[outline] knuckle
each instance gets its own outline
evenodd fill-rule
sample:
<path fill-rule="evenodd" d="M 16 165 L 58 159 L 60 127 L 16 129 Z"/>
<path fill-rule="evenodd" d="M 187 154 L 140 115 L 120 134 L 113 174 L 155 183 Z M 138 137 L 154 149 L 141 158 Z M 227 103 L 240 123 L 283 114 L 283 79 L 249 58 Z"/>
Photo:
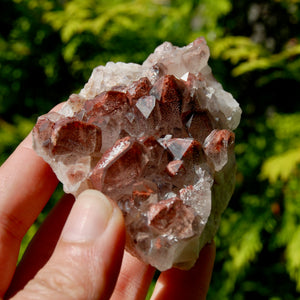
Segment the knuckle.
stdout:
<path fill-rule="evenodd" d="M 31 296 L 27 299 L 74 299 L 79 300 L 96 299 L 99 292 L 97 286 L 99 283 L 96 279 L 94 272 L 99 272 L 99 270 L 92 270 L 96 268 L 89 263 L 89 259 L 83 259 L 87 254 L 80 251 L 76 255 L 69 253 L 70 256 L 65 257 L 63 261 L 59 262 L 57 261 L 52 263 L 49 260 L 48 264 L 36 274 L 35 278 L 26 286 L 27 295 Z M 32 298 L 32 296 L 36 295 L 36 298 Z"/>
<path fill-rule="evenodd" d="M 57 267 L 47 268 L 47 271 L 41 270 L 37 275 L 26 287 L 26 291 L 31 297 L 27 299 L 41 299 L 89 299 L 86 297 L 87 292 L 86 287 L 82 283 L 79 276 L 75 274 L 69 270 L 64 269 Z"/>

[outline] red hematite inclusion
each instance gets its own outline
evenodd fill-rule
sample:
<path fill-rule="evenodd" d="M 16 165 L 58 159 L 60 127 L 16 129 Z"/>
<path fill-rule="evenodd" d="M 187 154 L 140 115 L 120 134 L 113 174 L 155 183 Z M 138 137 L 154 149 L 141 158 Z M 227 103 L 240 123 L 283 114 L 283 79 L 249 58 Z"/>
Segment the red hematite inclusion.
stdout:
<path fill-rule="evenodd" d="M 194 210 L 191 207 L 184 205 L 181 199 L 176 197 L 173 197 L 159 202 L 155 204 L 150 205 L 148 213 L 149 222 L 151 227 L 157 229 L 158 233 L 170 234 L 174 234 L 179 238 L 188 238 L 194 235 L 193 223 L 195 218 Z"/>
<path fill-rule="evenodd" d="M 59 112 L 51 112 L 39 118 L 33 132 L 35 150 L 48 162 L 64 185 L 65 191 L 76 195 L 88 188 L 100 190 L 116 202 L 124 214 L 127 232 L 126 250 L 162 271 L 174 267 L 188 269 L 194 264 L 203 245 L 212 239 L 217 230 L 221 214 L 226 207 L 233 191 L 235 174 L 234 145 L 234 130 L 239 123 L 241 111 L 237 103 L 212 76 L 208 64 L 209 51 L 204 39 L 199 39 L 182 49 L 165 42 L 155 50 L 142 65 L 117 63 L 111 63 L 95 68 L 89 81 L 79 95 L 72 95 Z"/>
<path fill-rule="evenodd" d="M 132 185 L 142 174 L 148 160 L 143 145 L 134 139 L 126 136 L 125 138 L 118 140 L 113 147 L 105 152 L 95 167 L 90 176 L 93 187 L 104 192 L 109 192 L 110 189 L 118 189 L 125 185 Z"/>

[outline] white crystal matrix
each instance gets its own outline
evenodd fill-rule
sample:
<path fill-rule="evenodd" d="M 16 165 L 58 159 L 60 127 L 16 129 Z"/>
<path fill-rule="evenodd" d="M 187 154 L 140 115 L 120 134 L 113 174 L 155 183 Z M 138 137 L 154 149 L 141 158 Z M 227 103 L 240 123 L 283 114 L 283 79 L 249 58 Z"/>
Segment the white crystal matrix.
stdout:
<path fill-rule="evenodd" d="M 109 62 L 104 66 L 99 66 L 94 69 L 90 78 L 79 94 L 86 99 L 92 98 L 104 91 L 108 91 L 115 86 L 126 86 L 144 76 L 148 77 L 152 83 L 157 79 L 159 71 L 152 66 L 159 66 L 165 74 L 173 75 L 179 78 L 185 78 L 188 73 L 196 74 L 200 73 L 203 74 L 203 81 L 197 83 L 196 89 L 200 88 L 207 97 L 207 101 L 204 105 L 216 118 L 220 118 L 221 126 L 233 130 L 238 126 L 241 116 L 241 110 L 237 102 L 230 93 L 224 91 L 221 84 L 216 81 L 212 75 L 211 69 L 208 64 L 210 53 L 204 38 L 199 38 L 186 46 L 181 48 L 173 45 L 169 42 L 165 42 L 156 48 L 154 52 L 146 59 L 142 65 L 131 63 L 116 62 L 118 63 Z"/>

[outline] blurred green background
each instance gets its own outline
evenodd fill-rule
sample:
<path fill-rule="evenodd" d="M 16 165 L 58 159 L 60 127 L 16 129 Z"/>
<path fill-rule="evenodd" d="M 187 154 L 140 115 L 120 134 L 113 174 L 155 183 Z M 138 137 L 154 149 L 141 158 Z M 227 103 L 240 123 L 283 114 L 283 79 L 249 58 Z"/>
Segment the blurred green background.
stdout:
<path fill-rule="evenodd" d="M 90 75 L 93 68 L 108 61 L 141 62 L 165 39 L 181 47 L 201 35 L 206 38 L 211 49 L 210 64 L 216 77 L 239 102 L 243 110 L 241 125 L 236 132 L 236 150 L 238 166 L 236 191 L 223 217 L 216 241 L 217 247 L 217 256 L 208 299 L 300 299 L 300 84 L 300 0 L 259 0 L 255 1 L 239 0 L 141 0 L 129 1 L 109 0 L 1 0 L 0 5 L 0 164 L 4 161 L 33 126 L 38 115 L 45 113 L 56 104 L 67 99 L 69 94 L 79 91 Z M 61 193 L 59 188 L 55 195 L 24 239 L 20 254 Z"/>

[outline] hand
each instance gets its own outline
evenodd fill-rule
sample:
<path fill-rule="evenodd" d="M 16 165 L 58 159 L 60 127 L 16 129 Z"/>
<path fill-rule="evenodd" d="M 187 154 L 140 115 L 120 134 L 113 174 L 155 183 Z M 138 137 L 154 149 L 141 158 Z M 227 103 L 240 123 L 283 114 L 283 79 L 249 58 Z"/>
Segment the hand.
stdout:
<path fill-rule="evenodd" d="M 74 197 L 68 195 L 64 196 L 51 212 L 35 236 L 24 255 L 22 260 L 16 268 L 18 254 L 21 241 L 26 232 L 37 217 L 55 189 L 58 182 L 51 168 L 31 149 L 31 136 L 28 136 L 19 146 L 6 162 L 0 167 L 0 299 L 54 299 L 123 299 L 144 299 L 153 276 L 155 269 L 133 257 L 124 250 L 125 236 L 124 220 L 118 207 L 98 191 L 90 190 L 83 192 L 74 203 Z M 157 281 L 155 289 L 151 299 L 155 300 L 166 299 L 205 299 L 211 276 L 215 254 L 215 247 L 212 243 L 204 247 L 196 264 L 191 270 L 187 271 L 172 269 L 161 273 Z"/>

